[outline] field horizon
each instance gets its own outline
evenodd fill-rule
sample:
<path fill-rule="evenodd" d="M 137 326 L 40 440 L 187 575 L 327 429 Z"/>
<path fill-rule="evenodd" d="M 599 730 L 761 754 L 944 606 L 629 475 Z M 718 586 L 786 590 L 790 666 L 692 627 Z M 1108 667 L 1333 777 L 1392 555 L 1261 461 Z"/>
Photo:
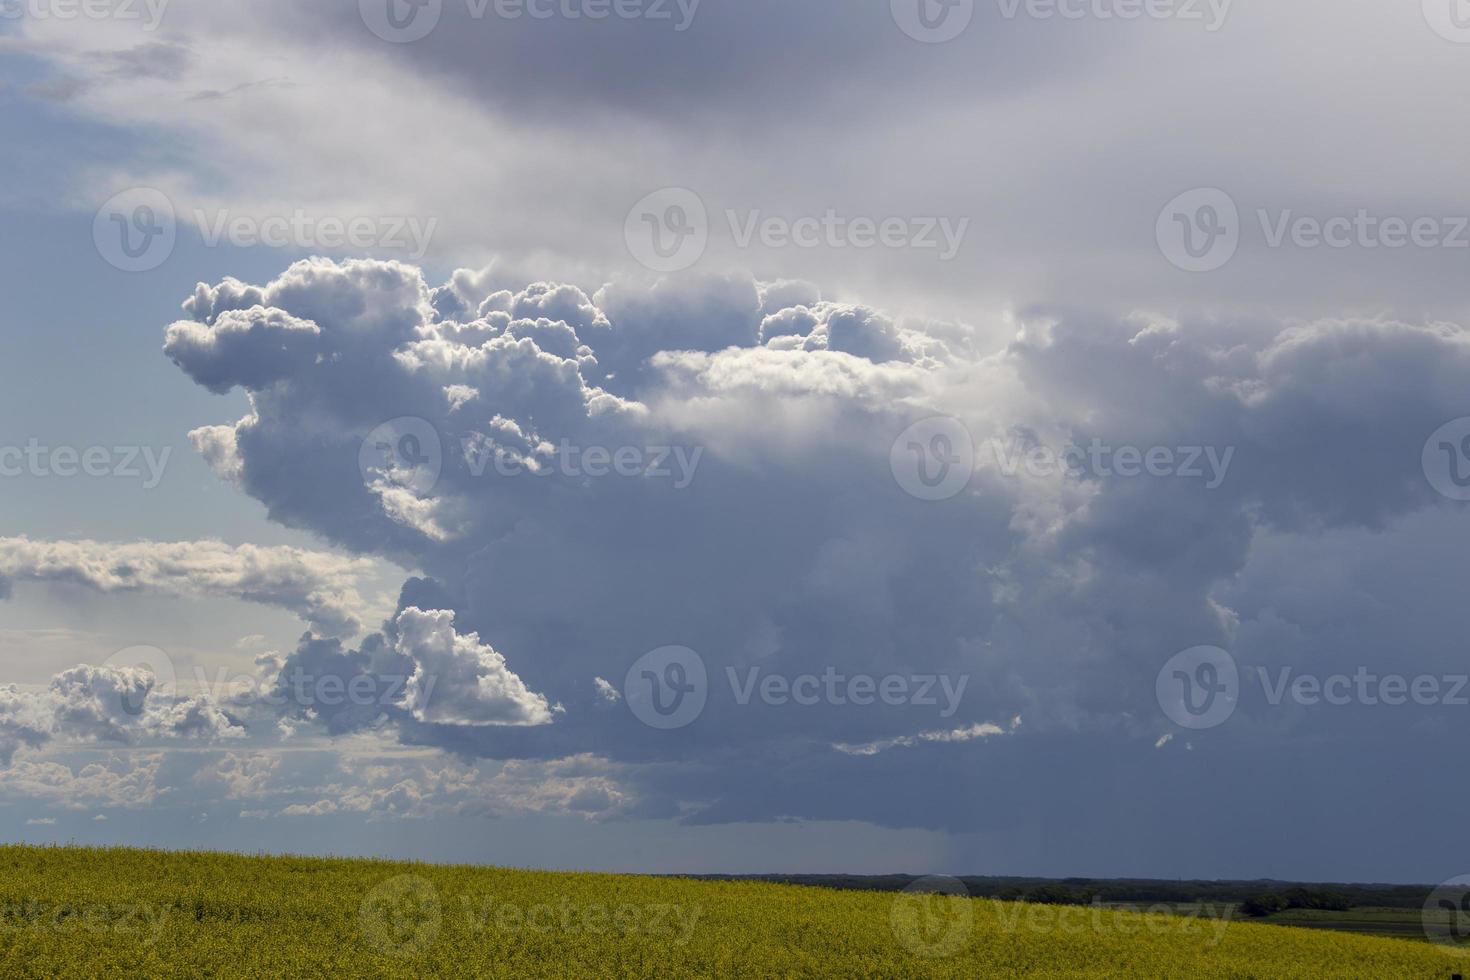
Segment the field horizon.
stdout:
<path fill-rule="evenodd" d="M 15 978 L 1083 978 L 1087 980 L 1470 979 L 1470 863 L 1454 816 L 1470 809 L 1452 754 L 1470 732 L 1470 547 L 1470 201 L 1448 97 L 1470 81 L 1470 0 L 253 0 L 0 0 L 0 554 L 0 980 Z"/>
<path fill-rule="evenodd" d="M 337 860 L 372 863 L 411 864 L 458 868 L 493 868 L 554 873 L 593 874 L 716 881 L 759 881 L 818 887 L 841 887 L 825 883 L 830 879 L 865 883 L 874 883 L 874 890 L 897 890 L 875 885 L 889 879 L 920 880 L 934 875 L 899 870 L 878 872 L 806 871 L 795 872 L 771 870 L 750 872 L 606 870 L 590 867 L 551 867 L 533 864 L 520 865 L 494 861 L 456 860 L 309 850 L 215 847 L 171 847 L 154 844 L 85 843 L 73 838 L 62 841 L 12 840 L 0 842 L 0 849 L 18 847 L 40 849 L 81 849 L 169 854 L 213 854 L 243 857 Z M 943 876 L 968 881 L 1037 883 L 1138 883 L 1168 885 L 1264 885 L 1286 887 L 1316 887 L 1424 890 L 1426 894 L 1441 883 L 1409 880 L 1319 879 L 1268 876 L 1256 877 L 1165 877 L 1142 875 L 1069 875 L 989 874 L 979 871 L 960 871 Z"/>
<path fill-rule="evenodd" d="M 951 878 L 917 878 L 899 892 L 766 881 L 555 871 L 383 859 L 257 855 L 213 851 L 0 844 L 0 969 L 12 977 L 142 975 L 154 976 L 468 976 L 507 973 L 534 976 L 724 976 L 1084 976 L 1183 975 L 1204 977 L 1451 976 L 1458 961 L 1449 950 L 1423 942 L 1243 922 L 1229 903 L 1128 906 L 1098 901 L 1082 906 L 971 896 Z"/>

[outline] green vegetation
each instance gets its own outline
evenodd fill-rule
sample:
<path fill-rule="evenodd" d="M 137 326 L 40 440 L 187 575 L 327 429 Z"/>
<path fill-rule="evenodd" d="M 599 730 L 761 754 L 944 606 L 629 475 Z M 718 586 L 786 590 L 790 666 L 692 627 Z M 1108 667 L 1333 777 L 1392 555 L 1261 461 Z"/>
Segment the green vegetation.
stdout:
<path fill-rule="evenodd" d="M 1279 925 L 1350 932 L 1372 935 L 1401 937 L 1421 942 L 1425 941 L 1424 920 L 1425 913 L 1418 909 L 1368 908 L 1356 908 L 1346 911 L 1322 910 L 1287 910 L 1258 921 Z M 1447 935 L 1453 925 L 1444 913 L 1436 913 L 1435 918 L 1443 927 L 1442 932 Z M 1456 965 L 1460 973 L 1470 973 L 1470 960 Z"/>
<path fill-rule="evenodd" d="M 1428 885 L 1349 884 L 1322 884 L 1267 880 L 1214 880 L 1100 879 L 1077 877 L 1058 879 L 994 876 L 964 876 L 960 879 L 971 895 L 1019 901 L 1088 904 L 1095 900 L 1107 903 L 1164 904 L 1240 904 L 1258 895 L 1306 892 L 1317 894 L 1327 893 L 1351 907 L 1399 908 L 1419 911 L 1432 891 Z M 708 880 L 758 880 L 832 888 L 887 891 L 901 891 L 917 880 L 911 875 L 761 875 L 757 876 L 701 876 Z"/>
<path fill-rule="evenodd" d="M 1105 905 L 1015 903 L 942 894 L 805 888 L 762 882 L 558 873 L 373 861 L 97 849 L 0 846 L 0 977 L 426 977 L 439 976 L 596 977 L 751 976 L 914 977 L 1448 977 L 1461 962 L 1433 944 L 1240 922 L 1232 905 L 1199 905 L 1145 913 Z"/>
<path fill-rule="evenodd" d="M 1243 914 L 1253 917 L 1265 917 L 1288 910 L 1314 910 L 1344 912 L 1354 908 L 1351 900 L 1342 893 L 1298 887 L 1251 897 L 1241 905 L 1240 910 Z"/>

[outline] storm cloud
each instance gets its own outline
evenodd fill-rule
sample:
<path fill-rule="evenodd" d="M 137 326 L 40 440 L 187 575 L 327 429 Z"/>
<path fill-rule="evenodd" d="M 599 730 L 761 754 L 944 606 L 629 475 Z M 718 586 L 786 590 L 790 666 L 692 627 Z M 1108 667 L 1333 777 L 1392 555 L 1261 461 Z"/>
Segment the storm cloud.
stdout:
<path fill-rule="evenodd" d="M 1458 517 L 1425 476 L 1420 452 L 1428 436 L 1462 410 L 1470 342 L 1457 327 L 1363 319 L 1238 327 L 1140 314 L 1121 318 L 1039 308 L 1019 318 L 1015 339 L 990 350 L 975 329 L 822 301 L 817 290 L 723 277 L 647 287 L 534 283 L 498 291 L 467 270 L 437 289 L 402 263 L 309 260 L 263 286 L 202 285 L 170 332 L 169 354 L 200 384 L 244 387 L 254 409 L 244 420 L 197 429 L 194 439 L 218 471 L 286 520 L 352 552 L 384 555 L 429 576 L 407 584 L 382 646 L 439 667 L 431 707 L 393 714 L 402 740 L 487 759 L 554 759 L 592 751 L 633 768 L 625 779 L 652 812 L 682 810 L 696 822 L 836 816 L 834 808 L 887 825 L 962 829 L 997 819 L 940 773 L 1033 755 L 1080 736 L 1152 759 L 1175 749 L 1153 691 L 1156 672 L 1173 653 L 1202 644 L 1226 645 L 1251 664 L 1282 656 L 1267 643 L 1303 611 L 1259 597 L 1269 576 L 1365 536 L 1395 550 Z M 674 643 L 696 650 L 708 670 L 708 703 L 696 722 L 673 733 L 650 730 L 604 690 L 642 655 Z M 970 442 L 967 479 L 948 499 L 929 500 L 905 469 L 904 433 L 938 416 Z M 232 330 L 237 309 L 261 321 L 300 323 L 312 353 L 286 362 L 270 333 Z M 1243 715 L 1219 737 L 1247 741 L 1318 720 L 1285 711 Z M 644 461 L 655 446 L 700 459 L 687 487 L 638 464 L 620 475 L 613 460 Z M 414 465 L 362 466 L 363 443 L 407 432 L 419 437 Z M 1305 611 L 1347 600 L 1343 575 L 1294 578 Z M 1391 665 L 1398 653 L 1346 638 L 1322 663 Z M 863 709 L 851 696 L 854 674 L 906 693 Z M 231 331 L 230 360 L 173 338 Z M 1351 739 L 1362 715 L 1342 715 L 1327 729 Z M 899 780 L 910 792 L 867 794 L 871 780 Z M 1422 665 L 1445 667 L 1425 626 Z M 1407 738 L 1440 715 L 1389 726 Z M 536 728 L 475 724 L 518 719 Z M 811 702 L 779 691 L 822 691 Z"/>

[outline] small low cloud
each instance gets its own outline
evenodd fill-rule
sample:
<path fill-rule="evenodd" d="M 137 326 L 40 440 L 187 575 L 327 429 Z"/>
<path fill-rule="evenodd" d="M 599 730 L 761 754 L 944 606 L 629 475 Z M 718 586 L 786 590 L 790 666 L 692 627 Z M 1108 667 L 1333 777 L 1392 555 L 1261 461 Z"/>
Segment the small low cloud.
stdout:
<path fill-rule="evenodd" d="M 131 744 L 147 739 L 192 738 L 206 740 L 239 738 L 245 735 L 244 725 L 203 695 L 180 697 L 156 690 L 157 678 L 147 667 L 81 665 L 58 673 L 44 691 L 27 691 L 13 685 L 0 687 L 0 766 L 9 766 L 21 747 L 38 748 L 57 740 L 91 743 Z"/>
<path fill-rule="evenodd" d="M 50 582 L 71 584 L 104 593 L 134 591 L 189 598 L 225 597 L 282 608 L 296 614 L 324 635 L 352 635 L 360 630 L 366 604 L 357 591 L 357 582 L 372 565 L 368 561 L 290 547 L 238 546 L 215 540 L 176 542 L 141 541 L 126 543 L 38 540 L 22 536 L 0 538 L 0 582 Z"/>
<path fill-rule="evenodd" d="M 860 744 L 834 743 L 833 748 L 841 753 L 857 756 L 871 756 L 896 748 L 910 748 L 927 743 L 939 744 L 965 742 L 1014 733 L 1020 726 L 1021 720 L 1019 716 L 1013 719 L 1008 729 L 992 723 L 978 723 L 953 729 L 925 731 L 912 735 L 879 740 Z"/>
<path fill-rule="evenodd" d="M 409 606 L 397 616 L 398 650 L 413 661 L 415 669 L 406 686 L 406 697 L 410 713 L 420 722 L 455 725 L 542 725 L 551 723 L 554 713 L 544 696 L 534 693 L 508 668 L 504 656 L 488 645 L 481 643 L 477 634 L 460 635 L 454 630 L 454 612 L 442 610 L 425 611 Z"/>

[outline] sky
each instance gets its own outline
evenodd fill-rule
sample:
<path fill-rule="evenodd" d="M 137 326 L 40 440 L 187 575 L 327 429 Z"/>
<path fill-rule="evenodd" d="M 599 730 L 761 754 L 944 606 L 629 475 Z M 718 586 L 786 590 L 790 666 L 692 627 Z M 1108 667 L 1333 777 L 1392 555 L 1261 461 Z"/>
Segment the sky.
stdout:
<path fill-rule="evenodd" d="M 1386 5 L 1366 0 L 373 0 L 227 5 L 186 0 L 0 0 L 0 695 L 0 835 L 6 839 L 369 855 L 614 871 L 1076 875 L 1436 882 L 1467 873 L 1455 818 L 1470 802 L 1453 754 L 1470 729 L 1464 541 L 1470 488 L 1469 196 L 1452 102 L 1470 74 L 1470 18 L 1456 0 Z"/>

